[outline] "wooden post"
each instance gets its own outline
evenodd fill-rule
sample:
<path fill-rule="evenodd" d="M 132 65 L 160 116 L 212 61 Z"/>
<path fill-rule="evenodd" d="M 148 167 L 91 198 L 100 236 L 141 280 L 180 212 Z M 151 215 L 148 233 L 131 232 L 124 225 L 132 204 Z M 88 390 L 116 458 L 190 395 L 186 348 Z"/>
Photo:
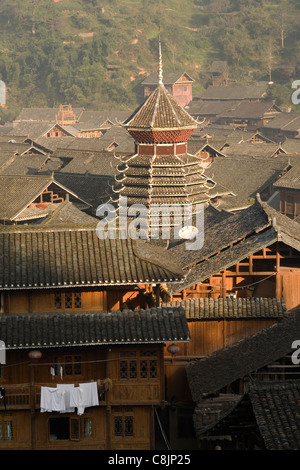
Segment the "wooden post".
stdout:
<path fill-rule="evenodd" d="M 106 446 L 107 446 L 106 450 L 111 450 L 112 446 L 112 437 L 111 432 L 112 434 L 111 417 L 111 405 L 107 405 L 106 410 L 106 431 L 107 435 L 106 440 Z"/>
<path fill-rule="evenodd" d="M 150 450 L 154 450 L 155 448 L 155 423 L 154 410 L 154 406 L 152 406 L 150 410 Z"/>
<path fill-rule="evenodd" d="M 160 284 L 157 284 L 156 287 L 156 307 L 159 307 L 160 303 Z"/>
<path fill-rule="evenodd" d="M 276 298 L 281 298 L 282 296 L 282 282 L 280 271 L 280 254 L 279 249 L 277 244 L 276 251 Z"/>
<path fill-rule="evenodd" d="M 226 274 L 225 269 L 222 274 L 222 284 L 221 295 L 224 299 L 226 296 Z"/>
<path fill-rule="evenodd" d="M 33 359 L 29 365 L 30 369 L 30 403 L 31 423 L 31 450 L 35 450 L 35 397 L 34 376 L 34 361 Z"/>

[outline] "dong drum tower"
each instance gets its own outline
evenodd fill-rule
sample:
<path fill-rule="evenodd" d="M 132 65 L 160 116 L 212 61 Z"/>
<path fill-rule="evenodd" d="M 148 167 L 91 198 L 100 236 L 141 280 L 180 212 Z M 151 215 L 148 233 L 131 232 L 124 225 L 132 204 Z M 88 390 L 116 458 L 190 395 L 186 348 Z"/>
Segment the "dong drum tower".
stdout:
<path fill-rule="evenodd" d="M 124 125 L 129 133 L 134 138 L 136 145 L 136 151 L 134 155 L 122 157 L 115 180 L 113 201 L 117 204 L 121 197 L 126 197 L 128 207 L 135 205 L 143 205 L 147 210 L 148 223 L 150 231 L 162 225 L 164 219 L 150 216 L 159 208 L 162 213 L 164 208 L 175 207 L 170 225 L 175 226 L 183 221 L 181 215 L 185 207 L 194 208 L 209 201 L 209 190 L 215 184 L 205 177 L 201 159 L 187 152 L 187 141 L 197 127 L 197 122 L 180 106 L 172 95 L 168 92 L 163 83 L 161 48 L 159 43 L 159 54 L 158 83 L 156 88 L 140 107 L 128 118 Z"/>

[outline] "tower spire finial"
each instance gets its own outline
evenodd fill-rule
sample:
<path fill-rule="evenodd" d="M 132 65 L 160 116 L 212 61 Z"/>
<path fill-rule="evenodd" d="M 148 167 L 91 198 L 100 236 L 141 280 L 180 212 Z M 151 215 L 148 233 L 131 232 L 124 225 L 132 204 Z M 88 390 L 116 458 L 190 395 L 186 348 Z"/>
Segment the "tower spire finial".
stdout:
<path fill-rule="evenodd" d="M 162 57 L 161 46 L 160 31 L 160 27 L 159 30 L 159 56 L 158 73 L 158 82 L 159 84 L 163 84 L 163 74 Z"/>

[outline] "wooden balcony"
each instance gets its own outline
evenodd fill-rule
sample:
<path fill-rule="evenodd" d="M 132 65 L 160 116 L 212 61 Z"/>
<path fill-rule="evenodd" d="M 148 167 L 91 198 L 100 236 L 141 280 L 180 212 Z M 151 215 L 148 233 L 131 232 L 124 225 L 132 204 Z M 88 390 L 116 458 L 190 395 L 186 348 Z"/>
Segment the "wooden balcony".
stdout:
<path fill-rule="evenodd" d="M 5 396 L 0 399 L 0 411 L 9 410 L 24 410 L 33 408 L 38 409 L 40 408 L 41 386 L 52 387 L 56 386 L 52 383 L 45 383 L 32 386 L 28 384 L 0 385 L 5 389 Z M 103 392 L 99 392 L 99 405 L 106 405 L 106 394 L 104 390 Z"/>
<path fill-rule="evenodd" d="M 5 390 L 5 396 L 0 399 L 0 411 L 7 410 L 26 409 L 30 409 L 30 384 L 17 384 L 15 385 L 8 385 L 2 386 Z"/>

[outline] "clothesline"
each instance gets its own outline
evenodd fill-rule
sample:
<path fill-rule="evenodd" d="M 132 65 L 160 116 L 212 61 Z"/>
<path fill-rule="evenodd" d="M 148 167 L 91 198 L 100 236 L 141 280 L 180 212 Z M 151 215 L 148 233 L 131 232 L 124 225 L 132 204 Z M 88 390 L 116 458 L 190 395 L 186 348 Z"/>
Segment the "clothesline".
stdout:
<path fill-rule="evenodd" d="M 5 368 L 8 367 L 15 367 L 23 364 L 27 364 L 29 366 L 52 366 L 57 363 L 56 362 L 46 363 L 39 363 L 41 362 L 36 363 L 32 363 L 29 361 L 25 361 L 23 362 L 11 364 L 1 364 L 1 367 Z M 82 364 L 93 363 L 110 362 L 117 361 L 120 359 L 118 358 L 114 358 L 116 359 L 111 358 L 113 359 L 96 360 L 90 361 L 77 361 L 79 362 L 73 361 L 72 364 Z"/>
<path fill-rule="evenodd" d="M 99 406 L 98 387 L 97 382 L 93 381 L 93 382 L 80 383 L 78 387 L 73 384 L 57 384 L 56 387 L 41 386 L 40 406 L 40 410 L 42 413 L 56 411 L 54 412 L 67 413 L 74 412 L 77 408 L 77 414 L 82 415 L 87 407 Z"/>

